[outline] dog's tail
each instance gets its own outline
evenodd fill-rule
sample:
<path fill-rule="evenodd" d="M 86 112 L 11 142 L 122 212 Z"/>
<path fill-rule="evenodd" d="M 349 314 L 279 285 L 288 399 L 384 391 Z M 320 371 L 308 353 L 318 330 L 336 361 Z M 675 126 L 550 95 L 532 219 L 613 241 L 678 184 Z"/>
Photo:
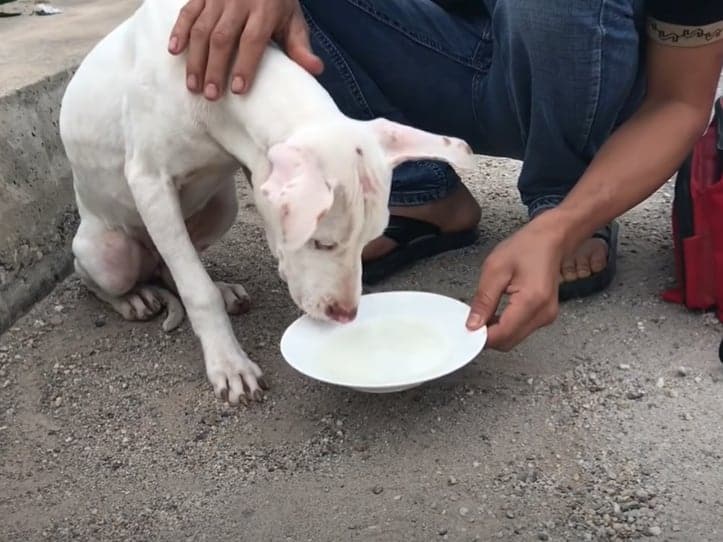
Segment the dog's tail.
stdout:
<path fill-rule="evenodd" d="M 182 322 L 185 316 L 185 311 L 179 299 L 174 294 L 167 290 L 157 286 L 153 286 L 152 288 L 163 301 L 167 311 L 167 315 L 162 325 L 162 329 L 167 332 L 175 330 Z"/>

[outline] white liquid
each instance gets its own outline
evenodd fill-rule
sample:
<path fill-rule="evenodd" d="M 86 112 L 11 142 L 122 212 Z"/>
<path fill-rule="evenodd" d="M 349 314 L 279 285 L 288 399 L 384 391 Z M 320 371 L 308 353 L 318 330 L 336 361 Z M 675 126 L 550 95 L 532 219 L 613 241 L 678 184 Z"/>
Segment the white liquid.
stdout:
<path fill-rule="evenodd" d="M 446 364 L 449 353 L 448 339 L 432 325 L 410 318 L 391 318 L 378 318 L 362 324 L 340 327 L 329 340 L 319 350 L 317 358 L 319 373 L 334 379 L 352 382 L 356 385 L 380 386 L 396 380 L 412 381 L 417 377 L 421 379 L 436 368 Z"/>

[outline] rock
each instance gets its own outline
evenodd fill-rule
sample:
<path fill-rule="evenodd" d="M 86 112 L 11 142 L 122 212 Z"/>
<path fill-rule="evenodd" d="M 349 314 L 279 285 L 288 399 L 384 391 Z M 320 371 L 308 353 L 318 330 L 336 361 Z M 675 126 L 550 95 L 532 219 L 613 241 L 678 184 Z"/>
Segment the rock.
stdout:
<path fill-rule="evenodd" d="M 662 530 L 660 527 L 656 526 L 650 526 L 647 531 L 646 534 L 650 536 L 656 537 L 661 535 L 662 534 Z"/>
<path fill-rule="evenodd" d="M 50 324 L 56 327 L 61 325 L 63 323 L 63 319 L 61 315 L 59 314 L 53 314 L 48 320 Z"/>
<path fill-rule="evenodd" d="M 469 509 L 466 507 L 460 507 L 459 512 L 460 516 L 465 517 L 469 514 Z"/>
<path fill-rule="evenodd" d="M 657 388 L 663 388 L 665 385 L 665 381 L 663 377 L 659 377 L 657 380 L 656 385 Z"/>
<path fill-rule="evenodd" d="M 537 535 L 537 539 L 543 541 L 548 541 L 549 539 L 549 535 L 545 532 L 539 532 Z"/>
<path fill-rule="evenodd" d="M 642 399 L 645 395 L 645 392 L 642 390 L 632 390 L 627 393 L 626 397 L 631 400 L 638 400 Z"/>
<path fill-rule="evenodd" d="M 632 367 L 628 364 L 623 363 L 618 366 L 620 370 L 628 370 Z"/>
<path fill-rule="evenodd" d="M 640 502 L 644 502 L 650 499 L 650 495 L 649 494 L 646 490 L 642 489 L 636 489 L 634 493 L 635 498 Z"/>
<path fill-rule="evenodd" d="M 458 482 L 458 481 L 454 476 L 450 476 L 447 482 L 449 486 L 453 486 L 457 484 Z"/>
<path fill-rule="evenodd" d="M 384 490 L 382 486 L 378 485 L 372 488 L 372 493 L 376 495 L 380 495 Z"/>
<path fill-rule="evenodd" d="M 514 512 L 510 511 L 507 511 L 506 513 L 506 517 L 509 519 L 514 519 L 515 517 L 515 516 Z"/>
<path fill-rule="evenodd" d="M 688 376 L 689 372 L 689 369 L 686 367 L 683 366 L 679 367 L 677 372 L 678 376 L 683 377 L 684 377 Z"/>
<path fill-rule="evenodd" d="M 446 535 L 448 533 L 448 529 L 446 528 L 440 528 L 438 532 L 439 535 L 442 536 Z"/>

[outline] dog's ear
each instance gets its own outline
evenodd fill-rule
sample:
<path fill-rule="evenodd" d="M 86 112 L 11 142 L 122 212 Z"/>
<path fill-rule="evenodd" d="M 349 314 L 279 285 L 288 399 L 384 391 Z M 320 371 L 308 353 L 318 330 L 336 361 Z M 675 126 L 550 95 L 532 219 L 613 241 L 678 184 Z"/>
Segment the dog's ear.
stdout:
<path fill-rule="evenodd" d="M 271 169 L 270 175 L 261 187 L 261 194 L 267 198 L 273 208 L 279 215 L 283 244 L 293 250 L 301 248 L 312 236 L 324 214 L 332 207 L 334 197 L 333 188 L 330 182 L 326 180 L 316 156 L 308 150 L 282 143 L 272 146 L 268 153 Z"/>
<path fill-rule="evenodd" d="M 394 167 L 409 160 L 428 159 L 444 161 L 459 169 L 468 169 L 472 167 L 472 160 L 473 152 L 467 143 L 460 139 L 431 133 L 423 130 L 417 129 L 382 118 L 378 118 L 368 122 L 382 147 L 389 162 Z"/>

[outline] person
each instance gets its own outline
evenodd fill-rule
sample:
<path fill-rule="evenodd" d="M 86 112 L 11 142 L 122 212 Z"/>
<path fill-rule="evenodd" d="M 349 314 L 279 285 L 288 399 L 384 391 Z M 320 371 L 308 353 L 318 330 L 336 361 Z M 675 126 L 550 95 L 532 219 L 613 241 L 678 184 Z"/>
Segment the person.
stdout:
<path fill-rule="evenodd" d="M 492 250 L 483 263 L 467 323 L 469 330 L 488 325 L 488 346 L 505 352 L 556 318 L 561 300 L 589 295 L 607 287 L 614 276 L 618 226 L 615 219 L 648 197 L 670 178 L 707 126 L 723 62 L 723 3 L 719 0 L 578 0 L 209 0 L 189 0 L 182 9 L 169 38 L 169 52 L 177 55 L 187 51 L 187 88 L 214 101 L 227 91 L 242 94 L 252 88 L 255 71 L 270 39 L 282 46 L 288 56 L 318 78 L 345 114 L 361 120 L 381 116 L 424 129 L 464 138 L 477 153 L 523 160 L 517 186 L 531 220 Z M 481 209 L 450 167 L 432 160 L 401 164 L 394 172 L 390 209 L 392 217 L 385 235 L 367 246 L 363 255 L 365 280 L 376 281 L 418 258 L 473 243 Z M 505 309 L 497 311 L 503 296 L 508 297 Z"/>

